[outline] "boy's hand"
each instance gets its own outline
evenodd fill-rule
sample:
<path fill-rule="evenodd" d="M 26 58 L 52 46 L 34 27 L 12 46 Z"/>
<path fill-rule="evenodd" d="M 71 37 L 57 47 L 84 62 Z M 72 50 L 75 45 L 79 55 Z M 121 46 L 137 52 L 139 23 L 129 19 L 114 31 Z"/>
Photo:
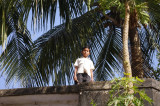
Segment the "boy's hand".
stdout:
<path fill-rule="evenodd" d="M 74 81 L 77 81 L 77 76 L 74 76 Z"/>
<path fill-rule="evenodd" d="M 91 79 L 91 83 L 92 82 L 95 80 Z"/>

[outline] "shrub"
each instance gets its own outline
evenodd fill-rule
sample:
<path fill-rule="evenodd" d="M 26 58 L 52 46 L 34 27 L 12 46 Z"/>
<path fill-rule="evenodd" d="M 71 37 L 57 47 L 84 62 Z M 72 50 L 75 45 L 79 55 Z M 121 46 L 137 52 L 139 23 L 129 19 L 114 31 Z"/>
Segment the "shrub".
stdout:
<path fill-rule="evenodd" d="M 144 100 L 148 101 L 151 105 L 152 102 L 152 99 L 149 97 L 147 95 L 144 90 L 139 90 L 137 86 L 138 85 L 139 85 L 144 81 L 142 80 L 137 77 L 135 78 L 136 77 L 128 78 L 124 77 L 122 78 L 116 78 L 111 81 L 112 85 L 110 92 L 109 91 L 110 97 L 108 103 L 107 101 L 107 106 L 144 106 Z M 133 87 L 131 87 L 130 88 L 129 83 L 133 83 Z M 132 92 L 134 93 L 129 93 L 130 90 L 134 91 Z M 137 95 L 139 96 L 134 96 Z"/>

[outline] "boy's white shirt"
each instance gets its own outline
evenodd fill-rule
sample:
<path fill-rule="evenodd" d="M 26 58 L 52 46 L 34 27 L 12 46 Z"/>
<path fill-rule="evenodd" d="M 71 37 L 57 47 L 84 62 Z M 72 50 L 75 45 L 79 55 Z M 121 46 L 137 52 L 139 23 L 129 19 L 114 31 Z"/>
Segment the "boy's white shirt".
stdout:
<path fill-rule="evenodd" d="M 93 64 L 93 63 L 90 58 L 86 57 L 87 58 L 84 57 L 80 57 L 82 58 L 78 58 L 75 63 L 74 66 L 77 67 L 78 67 L 77 73 L 87 73 L 91 78 L 91 71 L 90 73 L 91 68 L 93 71 L 95 68 Z"/>

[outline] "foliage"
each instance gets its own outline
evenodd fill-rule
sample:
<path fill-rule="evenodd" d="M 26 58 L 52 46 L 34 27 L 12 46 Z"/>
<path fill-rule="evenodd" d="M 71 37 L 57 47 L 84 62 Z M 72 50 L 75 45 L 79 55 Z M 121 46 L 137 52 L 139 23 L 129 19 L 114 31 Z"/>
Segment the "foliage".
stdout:
<path fill-rule="evenodd" d="M 148 24 L 150 19 L 149 16 L 148 11 L 148 7 L 147 2 L 138 0 L 129 0 L 130 9 L 131 13 L 136 10 L 138 13 L 138 17 L 137 17 L 140 21 L 142 24 Z M 121 0 L 99 0 L 99 2 L 98 0 L 100 7 L 103 11 L 104 15 L 107 9 L 108 10 L 112 10 L 113 8 L 117 10 L 116 11 L 120 12 L 120 15 L 122 19 L 124 19 L 125 13 L 125 1 Z"/>
<path fill-rule="evenodd" d="M 21 81 L 25 86 L 23 87 L 43 86 L 47 86 L 48 84 L 53 82 L 53 85 L 59 85 L 72 84 L 73 71 L 74 69 L 72 64 L 76 58 L 80 56 L 80 51 L 81 47 L 85 44 L 89 44 L 91 48 L 91 58 L 96 66 L 94 73 L 95 80 L 101 81 L 104 80 L 109 80 L 113 78 L 116 72 L 114 70 L 118 70 L 118 73 L 122 74 L 122 35 L 123 15 L 122 11 L 123 9 L 119 1 L 125 1 L 123 0 L 104 0 L 104 6 L 106 5 L 105 2 L 110 1 L 111 2 L 117 1 L 118 5 L 113 3 L 112 7 L 106 8 L 105 13 L 105 17 L 101 12 L 99 5 L 92 5 L 100 0 L 32 0 L 0 0 L 0 29 L 4 30 L 1 30 L 0 45 L 4 44 L 5 39 L 10 39 L 5 50 L 0 57 L 0 71 L 7 75 L 7 82 L 12 82 L 14 78 L 16 81 L 14 82 Z M 153 37 L 159 42 L 159 35 L 158 37 L 160 26 L 160 9 L 159 0 L 136 0 L 136 3 L 138 4 L 136 8 L 143 15 L 139 15 L 139 19 L 144 17 L 144 19 L 138 21 L 139 23 L 137 27 L 138 33 L 141 43 L 141 49 L 143 53 L 144 65 L 144 69 L 147 77 L 151 77 L 149 70 L 152 58 L 153 60 L 152 55 L 154 51 L 152 47 L 152 42 L 150 38 Z M 50 25 L 51 29 L 46 33 L 41 36 L 34 42 L 31 41 L 31 36 L 26 27 L 27 21 L 31 12 L 31 14 L 33 27 L 31 26 L 35 30 L 37 25 L 38 32 L 41 29 L 45 29 L 50 18 Z M 56 11 L 59 11 L 60 17 L 62 24 L 58 26 L 54 27 L 54 23 L 59 18 L 55 19 Z M 148 26 L 144 25 L 147 21 L 148 14 L 151 20 Z M 68 32 L 68 27 L 73 30 Z M 88 10 L 86 10 L 87 4 L 88 6 Z M 115 9 L 116 6 L 119 9 Z M 117 24 L 113 23 L 117 21 Z"/>
<path fill-rule="evenodd" d="M 156 80 L 160 81 L 160 53 L 158 52 L 157 56 L 158 62 L 157 69 L 154 70 L 153 73 L 152 73 Z"/>
<path fill-rule="evenodd" d="M 104 14 L 105 14 L 106 10 L 111 10 L 111 9 L 116 7 L 117 11 L 120 11 L 122 17 L 124 17 L 125 13 L 125 7 L 124 9 L 125 5 L 124 7 L 124 2 L 120 2 L 120 0 L 100 0 L 98 1 L 101 9 L 102 9 Z"/>
<path fill-rule="evenodd" d="M 91 104 L 93 106 L 97 106 L 97 105 L 92 98 L 90 105 Z"/>
<path fill-rule="evenodd" d="M 8 30 L 8 27 L 15 27 L 13 19 L 16 19 L 18 22 L 18 27 L 28 28 L 27 27 L 27 26 L 29 15 L 31 15 L 33 28 L 34 31 L 38 31 L 43 28 L 45 29 L 48 25 L 47 25 L 50 18 L 50 27 L 53 28 L 55 22 L 56 10 L 60 9 L 59 10 L 59 14 L 60 18 L 63 23 L 67 23 L 64 25 L 68 28 L 66 29 L 70 29 L 71 19 L 71 18 L 76 17 L 84 13 L 84 8 L 81 7 L 84 5 L 89 5 L 91 1 L 85 0 L 85 2 L 82 0 L 74 0 L 70 1 L 62 0 L 28 0 L 30 1 L 22 0 L 1 0 L 0 3 L 0 35 L 1 33 L 0 41 L 0 45 L 5 43 L 7 39 L 8 33 L 11 32 L 9 28 Z M 15 15 L 15 13 L 19 13 L 18 18 Z"/>
<path fill-rule="evenodd" d="M 156 54 L 156 59 L 155 59 L 157 63 L 157 67 L 156 68 L 152 68 L 152 70 L 155 70 L 151 72 L 153 73 L 151 73 L 154 78 L 155 79 L 159 81 L 160 81 L 160 47 L 159 42 L 156 42 L 156 40 L 152 38 L 151 41 L 153 42 L 153 46 L 152 44 L 153 48 L 155 48 L 157 50 L 155 54 Z"/>
<path fill-rule="evenodd" d="M 109 93 L 110 94 L 110 98 L 107 104 L 107 106 L 133 106 L 131 105 L 138 106 L 144 106 L 144 100 L 148 101 L 151 105 L 152 100 L 146 95 L 144 90 L 139 90 L 137 86 L 138 85 L 139 85 L 144 81 L 136 77 L 135 79 L 135 77 L 129 78 L 124 77 L 122 78 L 116 78 L 111 81 L 112 85 L 111 89 Z M 129 83 L 133 83 L 134 85 L 132 88 L 131 86 L 130 88 Z M 133 90 L 134 93 L 132 94 L 128 92 L 131 90 Z M 138 96 L 135 96 L 136 95 Z"/>
<path fill-rule="evenodd" d="M 70 82 L 72 77 L 69 76 L 71 75 L 70 71 L 67 71 L 67 75 L 66 75 L 66 71 L 61 72 L 57 69 L 62 69 L 59 63 L 63 61 L 62 57 L 56 56 L 58 51 L 60 55 L 59 49 L 61 52 L 62 48 L 62 42 L 66 42 L 66 36 L 59 36 L 61 37 L 53 36 L 46 36 L 50 38 L 53 37 L 53 39 L 48 41 L 54 42 L 52 40 L 56 41 L 60 40 L 58 44 L 61 44 L 61 49 L 57 44 L 53 45 L 57 48 L 51 50 L 57 51 L 54 55 L 51 52 L 50 59 L 44 59 L 46 60 L 52 59 L 51 57 L 55 57 L 54 61 L 47 62 L 43 60 L 40 62 L 47 66 L 43 68 L 36 65 L 40 63 L 39 60 L 35 60 L 41 51 L 35 51 L 38 45 L 43 43 L 42 48 L 43 46 L 52 48 L 52 45 L 48 46 L 49 43 L 45 43 L 46 39 L 39 38 L 37 43 L 33 44 L 30 33 L 27 29 L 28 18 L 32 18 L 32 23 L 31 27 L 36 31 L 46 27 L 48 26 L 48 21 L 50 18 L 50 28 L 54 29 L 48 33 L 51 34 L 50 32 L 55 32 L 54 35 L 58 33 L 56 29 L 63 31 L 65 33 L 62 35 L 73 35 L 72 38 L 76 38 L 75 34 L 70 34 L 66 31 L 70 26 L 72 16 L 76 17 L 82 14 L 86 10 L 82 6 L 86 4 L 80 0 L 68 1 L 46 0 L 28 0 L 30 1 L 22 0 L 0 0 L 0 30 L 0 43 L 3 47 L 4 51 L 0 56 L 0 70 L 3 75 L 7 74 L 6 81 L 7 84 L 15 79 L 15 82 L 19 81 L 23 87 L 44 86 L 48 85 L 50 80 L 50 76 L 54 77 L 53 82 L 58 83 L 66 82 L 66 77 L 64 76 L 68 76 L 68 82 Z M 66 24 L 59 25 L 62 27 L 53 28 L 54 25 L 56 13 L 58 9 L 60 14 L 61 22 Z M 66 66 L 62 66 L 64 69 L 68 70 L 72 70 L 70 69 L 72 61 L 68 61 Z M 69 52 L 76 46 L 74 44 L 71 49 L 69 46 L 64 49 Z M 87 31 L 91 30 L 91 28 L 85 29 L 85 26 L 84 29 L 80 30 L 81 34 Z M 65 45 L 72 45 L 75 41 L 70 39 L 71 43 Z M 65 56 L 68 58 L 62 62 L 64 62 L 69 58 L 65 51 L 64 52 Z M 40 73 L 39 69 L 46 69 Z M 57 64 L 56 68 L 53 64 Z M 53 67 L 56 71 L 58 72 L 54 72 Z M 34 53 L 38 54 L 36 57 Z M 79 26 L 76 23 L 75 26 Z M 88 24 L 89 27 L 92 24 Z M 76 41 L 76 44 L 80 43 Z M 48 67 L 48 65 L 51 66 L 52 67 Z M 84 25 L 81 22 L 80 24 Z M 89 1 L 85 1 L 86 3 Z M 78 27 L 74 27 L 75 29 Z M 31 15 L 31 17 L 28 16 Z M 94 22 L 93 25 L 94 27 Z"/>
<path fill-rule="evenodd" d="M 160 51 L 157 55 L 158 63 L 157 72 L 159 79 L 160 82 Z"/>

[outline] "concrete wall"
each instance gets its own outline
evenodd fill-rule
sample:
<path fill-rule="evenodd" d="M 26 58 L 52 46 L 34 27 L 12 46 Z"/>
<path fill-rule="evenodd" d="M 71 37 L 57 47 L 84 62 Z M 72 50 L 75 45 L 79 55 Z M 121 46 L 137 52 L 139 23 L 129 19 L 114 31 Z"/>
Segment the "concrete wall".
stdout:
<path fill-rule="evenodd" d="M 111 96 L 108 93 L 111 87 L 111 86 L 110 82 L 97 82 L 92 84 L 90 83 L 82 86 L 84 87 L 81 87 L 82 91 L 82 92 L 80 96 L 79 95 L 80 103 L 79 101 L 80 106 L 93 106 L 89 103 L 91 103 L 91 100 L 95 100 L 94 101 L 97 105 L 98 106 L 106 106 L 106 103 L 108 99 Z M 153 101 L 152 105 L 151 105 L 147 102 L 145 100 L 144 104 L 146 104 L 143 106 L 160 106 L 160 82 L 150 78 L 146 79 L 143 80 L 145 80 L 140 87 L 139 85 L 139 89 L 144 89 L 146 93 Z"/>
<path fill-rule="evenodd" d="M 93 106 L 90 104 L 92 99 L 94 102 L 96 102 L 97 106 L 106 106 L 107 99 L 108 99 L 110 95 L 108 93 L 110 89 L 111 85 L 109 81 L 103 81 L 101 82 L 85 83 L 81 85 L 73 86 L 63 86 L 49 87 L 33 88 L 13 89 L 4 90 L 0 90 L 0 106 Z M 154 102 L 153 101 L 153 106 L 160 106 L 160 82 L 157 81 L 152 79 L 145 79 L 145 82 L 140 86 L 138 87 L 141 89 L 145 89 L 145 90 L 148 95 L 148 96 L 152 98 Z M 150 106 L 150 103 L 149 105 L 146 101 L 145 106 Z"/>
<path fill-rule="evenodd" d="M 79 98 L 78 87 L 76 86 L 58 86 L 56 87 L 49 87 L 31 88 L 14 89 L 4 90 L 0 90 L 0 106 L 77 106 L 79 101 L 78 102 Z"/>

